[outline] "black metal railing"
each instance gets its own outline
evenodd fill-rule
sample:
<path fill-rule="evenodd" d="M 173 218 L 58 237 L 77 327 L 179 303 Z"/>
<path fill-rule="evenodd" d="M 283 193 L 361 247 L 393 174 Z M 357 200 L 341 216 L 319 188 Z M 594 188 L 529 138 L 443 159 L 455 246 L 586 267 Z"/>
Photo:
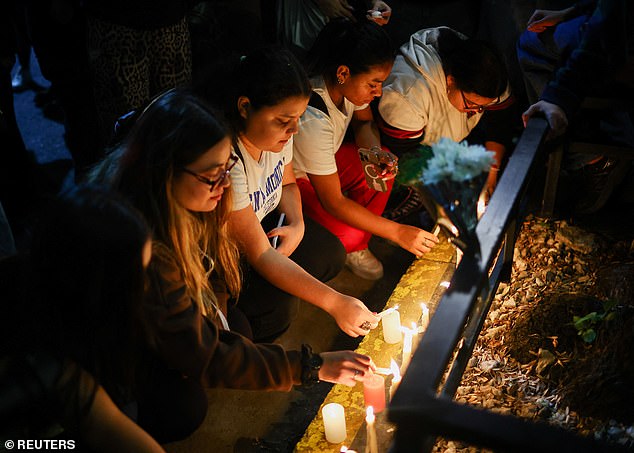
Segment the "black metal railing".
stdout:
<path fill-rule="evenodd" d="M 530 119 L 513 153 L 485 212 L 476 229 L 480 245 L 480 254 L 467 250 L 453 276 L 450 286 L 441 299 L 425 334 L 389 407 L 388 417 L 397 426 L 390 452 L 430 452 L 437 436 L 443 436 L 498 450 L 521 452 L 555 451 L 560 452 L 594 452 L 608 449 L 603 444 L 542 422 L 531 422 L 517 417 L 499 414 L 458 403 L 453 400 L 500 281 L 509 281 L 516 235 L 526 213 L 524 208 L 529 184 L 542 159 L 542 143 L 548 129 L 545 119 Z"/>

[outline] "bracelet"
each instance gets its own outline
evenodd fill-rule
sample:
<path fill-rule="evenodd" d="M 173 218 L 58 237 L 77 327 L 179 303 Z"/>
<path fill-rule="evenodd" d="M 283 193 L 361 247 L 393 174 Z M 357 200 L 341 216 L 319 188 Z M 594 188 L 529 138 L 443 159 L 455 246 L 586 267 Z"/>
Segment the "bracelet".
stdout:
<path fill-rule="evenodd" d="M 312 349 L 308 344 L 303 344 L 301 351 L 301 358 L 302 372 L 301 377 L 302 385 L 309 387 L 319 382 L 319 371 L 323 363 L 323 360 L 319 354 L 313 353 Z"/>

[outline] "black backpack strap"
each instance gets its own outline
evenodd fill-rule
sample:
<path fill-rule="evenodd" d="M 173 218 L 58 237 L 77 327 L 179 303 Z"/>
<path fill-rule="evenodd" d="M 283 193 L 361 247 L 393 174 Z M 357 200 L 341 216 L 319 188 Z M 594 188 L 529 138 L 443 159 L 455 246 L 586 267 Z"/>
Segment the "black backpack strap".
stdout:
<path fill-rule="evenodd" d="M 234 137 L 232 141 L 233 149 L 236 156 L 238 157 L 242 164 L 244 169 L 245 175 L 247 170 L 243 155 L 239 147 L 237 137 Z"/>
<path fill-rule="evenodd" d="M 325 102 L 321 96 L 317 93 L 314 91 L 312 91 L 310 99 L 308 105 L 321 111 L 327 116 L 329 116 L 329 113 Z"/>

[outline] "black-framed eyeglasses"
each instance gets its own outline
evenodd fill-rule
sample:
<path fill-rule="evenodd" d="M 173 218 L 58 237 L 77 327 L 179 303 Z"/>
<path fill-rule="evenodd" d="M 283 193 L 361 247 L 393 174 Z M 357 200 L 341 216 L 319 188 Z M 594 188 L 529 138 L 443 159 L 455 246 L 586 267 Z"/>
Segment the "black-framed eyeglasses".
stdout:
<path fill-rule="evenodd" d="M 210 189 L 210 192 L 214 190 L 219 185 L 228 177 L 230 172 L 239 160 L 237 156 L 232 154 L 229 159 L 225 165 L 225 169 L 221 173 L 214 181 L 208 178 L 190 170 L 185 167 L 181 167 L 182 171 L 196 178 L 200 182 L 209 185 Z"/>
<path fill-rule="evenodd" d="M 487 108 L 499 103 L 500 99 L 499 97 L 494 101 L 486 105 L 482 105 L 476 104 L 466 98 L 463 90 L 460 90 L 461 95 L 463 102 L 463 110 L 471 112 L 475 112 L 480 113 L 484 112 Z"/>

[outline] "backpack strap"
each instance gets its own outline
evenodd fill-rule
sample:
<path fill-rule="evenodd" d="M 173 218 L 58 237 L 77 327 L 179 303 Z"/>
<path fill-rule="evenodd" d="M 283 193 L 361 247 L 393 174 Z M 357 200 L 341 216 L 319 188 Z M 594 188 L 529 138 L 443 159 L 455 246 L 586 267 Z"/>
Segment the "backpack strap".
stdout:
<path fill-rule="evenodd" d="M 317 93 L 314 91 L 312 91 L 310 99 L 308 105 L 322 112 L 327 116 L 329 116 L 329 113 L 325 102 L 321 96 Z"/>

